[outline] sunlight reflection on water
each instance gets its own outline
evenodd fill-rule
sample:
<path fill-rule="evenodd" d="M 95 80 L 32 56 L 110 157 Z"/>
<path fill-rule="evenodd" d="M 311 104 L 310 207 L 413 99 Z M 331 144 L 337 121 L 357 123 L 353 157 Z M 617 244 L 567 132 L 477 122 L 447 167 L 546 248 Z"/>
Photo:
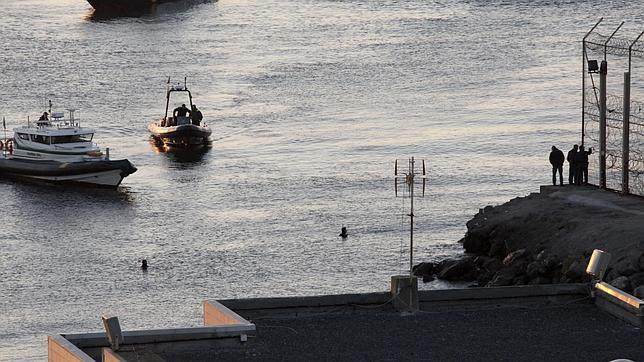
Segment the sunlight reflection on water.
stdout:
<path fill-rule="evenodd" d="M 388 288 L 389 275 L 404 272 L 406 265 L 407 221 L 401 216 L 405 202 L 393 196 L 393 159 L 413 156 L 426 158 L 429 170 L 428 195 L 417 203 L 417 259 L 431 260 L 458 255 L 465 222 L 481 207 L 533 192 L 550 177 L 546 156 L 552 143 L 565 148 L 578 139 L 579 97 L 578 61 L 579 39 L 595 21 L 596 5 L 579 2 L 411 1 L 218 1 L 139 17 L 96 19 L 85 2 L 74 0 L 10 0 L 3 2 L 3 51 L 0 112 L 11 128 L 40 113 L 49 98 L 60 108 L 77 107 L 85 125 L 99 129 L 96 141 L 111 148 L 112 158 L 129 158 L 140 170 L 126 179 L 118 192 L 71 189 L 0 181 L 4 220 L 0 233 L 0 279 L 5 292 L 0 299 L 0 360 L 39 360 L 45 357 L 47 333 L 100 330 L 99 312 L 110 309 L 120 316 L 125 329 L 199 325 L 201 299 L 381 291 Z M 163 113 L 166 76 L 188 77 L 189 86 L 213 131 L 213 146 L 195 159 L 185 159 L 153 149 L 145 125 Z M 612 2 L 601 5 L 618 19 L 641 12 L 640 4 Z M 147 275 L 137 268 L 142 257 L 151 263 Z M 351 235 L 345 242 L 336 236 L 344 224 Z M 446 285 L 434 282 L 423 288 L 442 288 Z"/>

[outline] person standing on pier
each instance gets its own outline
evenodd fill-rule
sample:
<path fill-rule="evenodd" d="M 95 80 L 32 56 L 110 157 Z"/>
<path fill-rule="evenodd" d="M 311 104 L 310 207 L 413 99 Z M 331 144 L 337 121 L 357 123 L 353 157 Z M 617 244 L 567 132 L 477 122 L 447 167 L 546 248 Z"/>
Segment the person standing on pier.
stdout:
<path fill-rule="evenodd" d="M 588 157 L 592 152 L 592 147 L 586 152 L 583 145 L 581 145 L 575 157 L 575 162 L 577 171 L 575 178 L 575 184 L 578 185 L 584 184 L 585 186 L 588 182 L 588 164 L 589 166 Z"/>
<path fill-rule="evenodd" d="M 574 145 L 572 149 L 568 152 L 566 159 L 568 161 L 569 165 L 569 173 L 568 178 L 570 186 L 571 185 L 575 184 L 576 168 L 575 158 L 578 151 L 578 145 Z"/>
<path fill-rule="evenodd" d="M 563 177 L 562 173 L 563 165 L 565 160 L 563 152 L 552 145 L 552 150 L 549 156 L 549 160 L 552 166 L 552 179 L 553 185 L 556 185 L 556 177 L 557 171 L 559 174 L 560 185 L 563 186 Z"/>

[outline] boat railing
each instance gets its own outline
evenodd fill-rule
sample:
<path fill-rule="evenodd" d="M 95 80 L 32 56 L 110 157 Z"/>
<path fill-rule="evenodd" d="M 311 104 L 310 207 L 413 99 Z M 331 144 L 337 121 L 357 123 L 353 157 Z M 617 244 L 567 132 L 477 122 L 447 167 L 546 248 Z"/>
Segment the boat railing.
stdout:
<path fill-rule="evenodd" d="M 80 122 L 77 122 L 78 119 L 73 120 L 67 119 L 55 119 L 53 120 L 40 120 L 36 122 L 36 128 L 56 128 L 58 129 L 74 127 L 81 128 Z"/>

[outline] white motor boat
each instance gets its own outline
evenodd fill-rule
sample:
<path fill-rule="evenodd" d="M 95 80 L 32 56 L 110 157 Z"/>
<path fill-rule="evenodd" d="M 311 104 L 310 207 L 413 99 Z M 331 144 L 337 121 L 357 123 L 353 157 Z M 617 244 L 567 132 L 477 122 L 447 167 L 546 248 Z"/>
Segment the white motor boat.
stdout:
<path fill-rule="evenodd" d="M 74 109 L 68 109 L 68 119 L 63 112 L 51 113 L 50 119 L 47 113 L 38 121 L 34 124 L 30 123 L 26 126 L 15 128 L 13 138 L 5 139 L 0 145 L 2 152 L 0 159 L 0 176 L 31 179 L 60 183 L 75 183 L 114 188 L 118 186 L 124 178 L 138 170 L 127 160 L 109 160 L 109 147 L 104 152 L 92 141 L 95 131 L 90 128 L 81 127 L 74 115 Z"/>

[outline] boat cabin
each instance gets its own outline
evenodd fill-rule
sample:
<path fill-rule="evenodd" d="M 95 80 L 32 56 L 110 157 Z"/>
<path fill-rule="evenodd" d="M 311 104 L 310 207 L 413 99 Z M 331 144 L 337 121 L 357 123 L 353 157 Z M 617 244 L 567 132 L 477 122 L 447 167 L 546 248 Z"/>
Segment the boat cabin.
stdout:
<path fill-rule="evenodd" d="M 15 134 L 15 138 L 25 141 L 48 145 L 79 143 L 91 143 L 95 132 L 93 129 L 85 128 L 81 127 L 74 115 L 75 109 L 69 109 L 69 117 L 65 118 L 65 112 L 55 112 L 51 113 L 51 119 L 39 119 L 36 123 L 35 127 L 29 123 L 27 127 L 21 127 L 14 129 Z"/>
<path fill-rule="evenodd" d="M 57 112 L 51 113 L 51 119 L 43 119 L 43 117 L 34 123 L 29 122 L 27 126 L 18 127 L 14 129 L 14 156 L 21 157 L 19 156 L 34 158 L 50 158 L 55 154 L 59 158 L 65 155 L 90 156 L 98 155 L 101 151 L 96 144 L 92 142 L 95 131 L 94 129 L 81 127 L 80 122 L 74 116 L 74 110 L 70 109 L 68 115 L 67 119 L 64 112 Z"/>

